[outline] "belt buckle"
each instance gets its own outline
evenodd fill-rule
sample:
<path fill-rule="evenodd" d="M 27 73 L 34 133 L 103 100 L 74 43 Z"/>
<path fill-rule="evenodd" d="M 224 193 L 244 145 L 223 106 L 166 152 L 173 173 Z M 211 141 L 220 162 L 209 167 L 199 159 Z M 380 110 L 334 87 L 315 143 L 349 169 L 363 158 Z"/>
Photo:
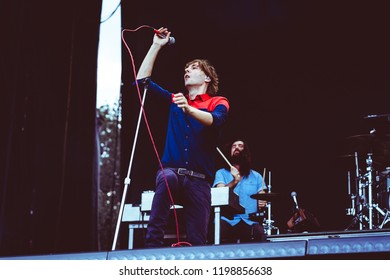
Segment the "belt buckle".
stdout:
<path fill-rule="evenodd" d="M 177 173 L 180 175 L 185 175 L 186 173 L 184 172 L 188 169 L 182 168 L 178 168 Z M 182 172 L 183 170 L 183 174 Z"/>

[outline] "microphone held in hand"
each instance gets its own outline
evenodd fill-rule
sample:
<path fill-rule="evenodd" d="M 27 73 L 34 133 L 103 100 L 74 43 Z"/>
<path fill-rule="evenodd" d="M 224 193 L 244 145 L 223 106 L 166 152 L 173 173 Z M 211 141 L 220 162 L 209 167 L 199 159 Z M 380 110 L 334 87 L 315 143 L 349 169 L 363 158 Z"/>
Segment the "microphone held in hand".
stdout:
<path fill-rule="evenodd" d="M 165 37 L 166 39 L 166 35 L 160 32 L 159 30 L 155 29 L 154 28 L 154 33 L 158 35 L 159 37 L 164 39 Z M 175 42 L 175 38 L 171 36 L 169 38 L 168 45 L 173 45 Z"/>
<path fill-rule="evenodd" d="M 297 196 L 296 192 L 294 191 L 292 192 L 291 193 L 291 197 L 292 197 L 295 204 L 296 209 L 300 209 L 299 208 L 296 196 Z"/>

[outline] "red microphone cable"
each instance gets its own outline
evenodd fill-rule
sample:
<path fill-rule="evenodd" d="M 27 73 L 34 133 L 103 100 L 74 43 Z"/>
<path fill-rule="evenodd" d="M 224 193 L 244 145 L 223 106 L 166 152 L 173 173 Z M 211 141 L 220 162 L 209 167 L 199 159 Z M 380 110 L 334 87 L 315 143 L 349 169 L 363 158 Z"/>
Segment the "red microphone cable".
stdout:
<path fill-rule="evenodd" d="M 175 222 L 177 241 L 177 243 L 170 245 L 173 247 L 177 247 L 186 244 L 184 245 L 193 246 L 187 242 L 180 242 L 180 235 L 178 223 L 178 219 L 176 210 L 173 197 L 163 168 L 160 157 L 157 150 L 154 139 L 148 121 L 144 107 L 142 103 L 142 99 L 137 78 L 137 74 L 134 59 L 130 48 L 126 42 L 124 38 L 124 32 L 136 32 L 143 28 L 148 28 L 153 30 L 156 35 L 161 33 L 156 29 L 151 26 L 147 25 L 142 25 L 135 29 L 123 29 L 121 37 L 124 44 L 130 56 L 136 87 L 143 115 L 149 136 L 151 140 L 154 151 L 159 163 L 160 168 L 163 172 L 164 180 L 166 184 L 169 196 L 173 207 Z"/>

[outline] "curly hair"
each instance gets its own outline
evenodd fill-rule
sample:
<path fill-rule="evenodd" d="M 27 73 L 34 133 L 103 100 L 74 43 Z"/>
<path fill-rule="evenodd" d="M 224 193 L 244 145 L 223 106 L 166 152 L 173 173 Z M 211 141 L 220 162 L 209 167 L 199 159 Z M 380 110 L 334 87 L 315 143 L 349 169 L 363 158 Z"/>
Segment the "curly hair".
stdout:
<path fill-rule="evenodd" d="M 219 87 L 219 79 L 214 66 L 207 60 L 205 59 L 194 59 L 186 64 L 185 68 L 189 67 L 191 64 L 198 63 L 198 64 L 200 68 L 210 79 L 211 80 L 208 87 L 208 94 L 212 96 L 217 94 Z"/>

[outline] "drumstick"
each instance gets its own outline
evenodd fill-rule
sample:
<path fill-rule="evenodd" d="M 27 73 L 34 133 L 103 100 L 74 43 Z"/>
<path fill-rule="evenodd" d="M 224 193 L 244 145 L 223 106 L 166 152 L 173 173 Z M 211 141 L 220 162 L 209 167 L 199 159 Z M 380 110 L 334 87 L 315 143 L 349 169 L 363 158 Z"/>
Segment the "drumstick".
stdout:
<path fill-rule="evenodd" d="M 267 188 L 268 189 L 268 193 L 271 193 L 271 171 L 269 171 L 269 175 L 268 182 L 269 180 Z"/>
<path fill-rule="evenodd" d="M 216 148 L 223 158 L 227 163 L 229 166 L 229 167 L 233 167 L 232 166 L 228 160 L 220 150 L 217 146 Z"/>
<path fill-rule="evenodd" d="M 265 178 L 266 168 L 264 168 L 263 174 L 263 178 L 261 188 L 261 190 L 263 190 L 264 182 L 265 182 Z"/>

